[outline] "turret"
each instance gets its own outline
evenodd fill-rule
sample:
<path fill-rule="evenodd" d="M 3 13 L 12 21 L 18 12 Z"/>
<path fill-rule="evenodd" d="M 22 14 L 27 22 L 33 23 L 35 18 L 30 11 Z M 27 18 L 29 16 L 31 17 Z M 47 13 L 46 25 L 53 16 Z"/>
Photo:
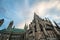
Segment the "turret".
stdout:
<path fill-rule="evenodd" d="M 29 28 L 28 27 L 25 23 L 24 29 L 25 31 Z"/>

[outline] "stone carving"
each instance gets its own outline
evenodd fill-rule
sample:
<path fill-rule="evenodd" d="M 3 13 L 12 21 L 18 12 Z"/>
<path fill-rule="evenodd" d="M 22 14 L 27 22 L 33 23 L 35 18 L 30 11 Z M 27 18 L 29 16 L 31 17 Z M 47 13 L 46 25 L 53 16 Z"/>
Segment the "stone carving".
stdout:
<path fill-rule="evenodd" d="M 34 13 L 34 19 L 32 21 L 31 24 L 29 24 L 29 29 L 28 32 L 25 33 L 29 35 L 27 35 L 28 40 L 60 40 L 60 30 L 59 30 L 59 27 L 56 22 L 54 21 L 55 25 L 52 24 L 52 22 L 48 18 L 43 19 L 39 17 L 36 13 Z M 56 26 L 55 25 L 56 25 Z M 59 37 L 58 36 L 59 36 Z"/>
<path fill-rule="evenodd" d="M 28 27 L 25 23 L 24 30 L 22 30 L 21 29 L 20 30 L 15 28 L 15 27 L 12 28 L 13 25 L 13 21 L 10 22 L 10 24 L 8 25 L 8 28 L 6 30 L 4 29 L 4 33 L 3 30 L 2 31 L 0 30 L 0 40 L 60 40 L 60 29 L 59 27 L 55 21 L 53 21 L 55 23 L 55 25 L 52 24 L 52 22 L 48 18 L 42 19 L 42 18 L 40 18 L 36 13 L 34 13 L 34 18 L 31 23 L 29 24 L 29 29 L 27 29 Z M 4 20 L 1 20 L 1 22 L 0 23 L 2 23 L 3 24 Z M 11 30 L 9 30 L 10 28 Z M 56 25 L 56 26 L 55 25 Z M 8 30 L 9 30 L 9 31 Z"/>

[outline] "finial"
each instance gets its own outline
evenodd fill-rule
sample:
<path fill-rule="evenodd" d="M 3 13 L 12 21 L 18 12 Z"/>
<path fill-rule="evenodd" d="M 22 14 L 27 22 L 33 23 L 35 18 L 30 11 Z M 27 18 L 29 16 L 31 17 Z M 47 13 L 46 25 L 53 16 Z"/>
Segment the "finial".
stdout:
<path fill-rule="evenodd" d="M 28 27 L 25 23 L 24 30 L 26 31 Z"/>

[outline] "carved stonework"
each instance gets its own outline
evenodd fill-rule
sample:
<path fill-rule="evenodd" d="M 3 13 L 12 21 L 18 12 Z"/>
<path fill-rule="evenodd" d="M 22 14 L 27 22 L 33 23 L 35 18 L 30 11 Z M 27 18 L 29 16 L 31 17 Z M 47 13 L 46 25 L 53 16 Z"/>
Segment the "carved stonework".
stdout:
<path fill-rule="evenodd" d="M 28 28 L 28 26 L 25 24 L 24 29 L 22 30 L 22 29 L 16 29 L 15 26 L 12 28 L 13 25 L 13 21 L 10 22 L 7 29 L 0 30 L 0 40 L 60 40 L 60 29 L 57 23 L 54 21 L 54 23 L 55 25 L 52 24 L 52 22 L 48 18 L 43 19 L 38 16 L 38 15 L 36 15 L 36 13 L 34 13 L 34 18 L 31 23 L 29 24 L 29 29 L 27 29 Z M 4 23 L 4 19 L 0 20 L 0 25 L 2 25 Z M 55 25 L 56 25 L 56 26 Z"/>
<path fill-rule="evenodd" d="M 54 22 L 56 26 L 53 25 L 51 21 L 47 18 L 43 19 L 41 18 L 37 15 L 36 14 L 35 12 L 34 15 L 34 19 L 33 20 L 29 26 L 29 31 L 25 33 L 29 34 L 27 36 L 28 40 L 60 40 L 60 31 L 59 29 L 58 31 L 59 27 L 56 23 L 57 22 Z M 59 37 L 58 38 L 58 36 L 59 36 Z"/>

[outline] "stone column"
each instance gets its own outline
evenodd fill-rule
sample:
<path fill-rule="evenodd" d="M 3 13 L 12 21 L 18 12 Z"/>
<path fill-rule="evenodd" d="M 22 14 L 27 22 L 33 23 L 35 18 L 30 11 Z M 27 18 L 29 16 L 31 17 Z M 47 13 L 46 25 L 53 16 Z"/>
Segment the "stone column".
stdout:
<path fill-rule="evenodd" d="M 32 40 L 35 40 L 35 27 L 34 29 L 35 23 L 34 23 L 30 26 L 32 26 L 33 36 L 34 39 Z"/>
<path fill-rule="evenodd" d="M 1 36 L 0 40 L 3 40 L 4 39 L 3 36 L 5 34 L 1 33 L 0 38 Z"/>
<path fill-rule="evenodd" d="M 43 32 L 45 36 L 45 39 L 47 40 L 48 33 L 47 32 L 45 28 L 46 26 L 44 22 L 41 23 L 43 24 L 41 24 L 43 28 Z"/>
<path fill-rule="evenodd" d="M 53 27 L 54 29 L 57 34 L 60 35 L 60 33 L 56 28 L 57 26 L 59 29 L 59 27 L 55 21 L 54 22 L 56 26 L 55 28 L 54 25 Z"/>
<path fill-rule="evenodd" d="M 43 22 L 40 22 L 40 23 L 42 26 L 43 31 L 46 36 L 48 36 L 48 34 L 45 28 L 46 26 L 47 25 Z"/>
<path fill-rule="evenodd" d="M 60 35 L 60 32 L 54 27 L 55 32 L 59 35 Z"/>
<path fill-rule="evenodd" d="M 2 34 L 0 37 L 0 40 L 2 40 Z"/>
<path fill-rule="evenodd" d="M 39 34 L 41 30 L 39 24 L 38 20 L 36 18 L 35 22 L 36 20 L 36 25 L 37 31 Z"/>

